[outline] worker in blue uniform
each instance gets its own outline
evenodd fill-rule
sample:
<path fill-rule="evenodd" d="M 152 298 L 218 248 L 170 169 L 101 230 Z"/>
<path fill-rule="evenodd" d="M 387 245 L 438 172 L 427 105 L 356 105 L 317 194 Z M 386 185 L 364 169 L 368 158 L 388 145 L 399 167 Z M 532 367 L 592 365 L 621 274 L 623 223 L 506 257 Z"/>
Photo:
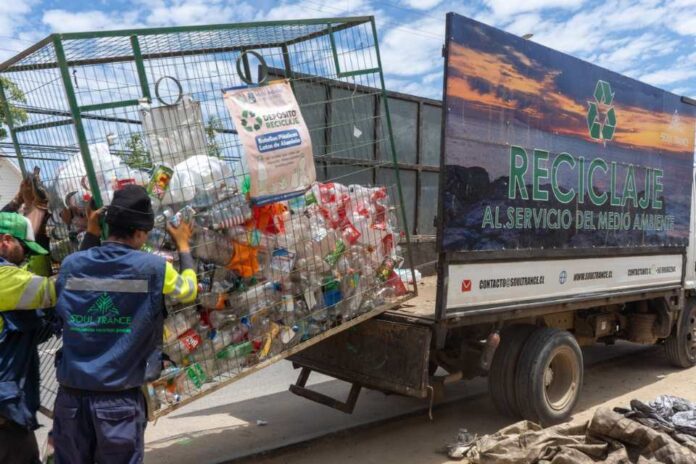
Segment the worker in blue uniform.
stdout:
<path fill-rule="evenodd" d="M 56 311 L 63 328 L 63 347 L 57 358 L 57 378 L 60 385 L 54 409 L 53 438 L 56 464 L 86 464 L 139 463 L 143 461 L 146 414 L 145 400 L 141 388 L 147 382 L 146 372 L 153 369 L 148 364 L 161 345 L 163 332 L 163 299 L 165 294 L 183 303 L 194 302 L 197 291 L 197 282 L 189 247 L 191 229 L 189 224 L 183 223 L 177 227 L 169 225 L 168 230 L 179 251 L 181 274 L 162 257 L 140 251 L 154 225 L 154 216 L 150 199 L 143 187 L 129 185 L 114 193 L 113 202 L 105 209 L 105 221 L 109 227 L 109 238 L 101 245 L 70 255 L 63 261 L 56 285 L 57 298 Z M 98 242 L 99 230 L 88 230 L 85 241 Z"/>

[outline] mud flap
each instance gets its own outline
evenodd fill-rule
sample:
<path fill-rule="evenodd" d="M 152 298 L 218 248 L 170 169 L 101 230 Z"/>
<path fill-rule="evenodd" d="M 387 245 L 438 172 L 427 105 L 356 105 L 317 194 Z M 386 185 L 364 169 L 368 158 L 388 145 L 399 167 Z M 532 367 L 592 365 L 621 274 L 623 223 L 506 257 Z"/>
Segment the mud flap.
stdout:
<path fill-rule="evenodd" d="M 352 412 L 362 387 L 419 398 L 427 398 L 429 393 L 428 363 L 432 333 L 429 326 L 388 321 L 380 318 L 369 320 L 306 349 L 290 358 L 294 365 L 302 368 L 297 384 L 290 387 L 290 391 L 298 395 L 348 413 Z M 347 401 L 342 402 L 317 392 L 309 390 L 304 386 L 312 370 L 353 384 Z"/>

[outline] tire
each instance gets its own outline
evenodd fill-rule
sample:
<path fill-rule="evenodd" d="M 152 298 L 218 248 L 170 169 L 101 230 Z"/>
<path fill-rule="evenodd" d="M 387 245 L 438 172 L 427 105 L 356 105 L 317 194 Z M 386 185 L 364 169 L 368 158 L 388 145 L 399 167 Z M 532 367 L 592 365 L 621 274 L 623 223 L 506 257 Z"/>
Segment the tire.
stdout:
<path fill-rule="evenodd" d="M 569 332 L 551 328 L 541 328 L 534 331 L 529 337 L 522 350 L 516 372 L 516 399 L 523 418 L 546 426 L 558 423 L 567 419 L 578 401 L 583 379 L 583 359 L 581 350 L 576 340 Z"/>
<path fill-rule="evenodd" d="M 690 298 L 682 311 L 678 322 L 673 329 L 671 334 L 665 341 L 665 349 L 668 361 L 676 367 L 683 368 L 688 368 L 696 365 L 696 300 Z"/>
<path fill-rule="evenodd" d="M 488 379 L 488 386 L 491 397 L 496 408 L 501 414 L 514 418 L 520 418 L 520 413 L 516 396 L 516 369 L 520 354 L 527 339 L 536 328 L 534 325 L 520 324 L 504 328 L 501 332 L 500 344 L 496 350 L 490 368 Z"/>

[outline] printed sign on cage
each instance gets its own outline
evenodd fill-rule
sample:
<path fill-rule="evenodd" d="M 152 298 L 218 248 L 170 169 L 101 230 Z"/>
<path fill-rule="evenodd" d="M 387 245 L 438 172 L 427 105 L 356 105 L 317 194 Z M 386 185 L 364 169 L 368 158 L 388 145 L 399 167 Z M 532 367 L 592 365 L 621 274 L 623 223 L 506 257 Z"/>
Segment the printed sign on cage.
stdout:
<path fill-rule="evenodd" d="M 287 80 L 279 80 L 264 86 L 228 89 L 223 91 L 225 102 L 237 129 L 240 140 L 243 146 L 251 181 L 250 194 L 253 203 L 259 205 L 288 199 L 301 194 L 310 188 L 316 176 L 310 135 L 291 87 Z"/>

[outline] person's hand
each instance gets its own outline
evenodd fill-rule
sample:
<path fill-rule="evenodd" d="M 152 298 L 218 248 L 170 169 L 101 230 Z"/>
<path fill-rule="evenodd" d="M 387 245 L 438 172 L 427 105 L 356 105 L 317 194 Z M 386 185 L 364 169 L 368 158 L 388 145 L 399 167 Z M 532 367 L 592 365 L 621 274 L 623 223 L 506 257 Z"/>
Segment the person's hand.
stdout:
<path fill-rule="evenodd" d="M 181 221 L 180 225 L 177 227 L 168 222 L 166 227 L 168 232 L 174 241 L 178 251 L 182 253 L 190 252 L 190 245 L 189 243 L 192 236 L 192 229 L 191 225 L 187 222 Z"/>
<path fill-rule="evenodd" d="M 105 207 L 100 208 L 95 210 L 92 210 L 89 204 L 86 209 L 87 209 L 87 232 L 95 236 L 99 237 L 102 231 L 101 224 L 101 217 L 105 209 Z"/>
<path fill-rule="evenodd" d="M 21 181 L 20 186 L 19 192 L 16 199 L 20 204 L 24 204 L 25 208 L 30 208 L 33 204 L 35 199 L 32 179 L 30 177 L 26 177 Z"/>

